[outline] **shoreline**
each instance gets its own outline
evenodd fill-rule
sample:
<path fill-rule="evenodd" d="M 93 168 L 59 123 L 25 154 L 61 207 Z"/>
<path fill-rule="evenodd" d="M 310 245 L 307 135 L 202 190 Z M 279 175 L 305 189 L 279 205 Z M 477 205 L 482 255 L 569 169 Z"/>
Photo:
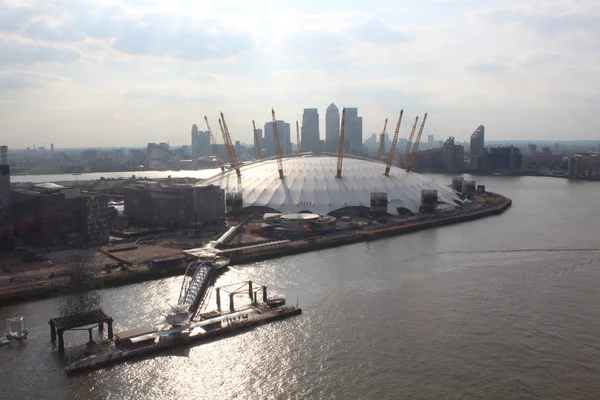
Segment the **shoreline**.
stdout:
<path fill-rule="evenodd" d="M 502 196 L 502 200 L 481 209 L 469 211 L 455 215 L 402 225 L 398 225 L 370 230 L 362 230 L 286 242 L 272 247 L 262 248 L 260 252 L 247 253 L 243 248 L 226 249 L 223 254 L 231 260 L 230 265 L 242 264 L 272 259 L 291 255 L 337 247 L 411 233 L 416 231 L 434 228 L 465 222 L 501 214 L 512 206 L 512 200 Z M 177 265 L 166 268 L 140 269 L 135 269 L 115 274 L 105 274 L 96 278 L 97 288 L 111 288 L 182 275 L 187 267 L 183 262 L 181 266 Z M 0 291 L 0 307 L 11 304 L 44 299 L 60 294 L 63 284 L 49 282 L 43 285 L 15 291 L 9 290 Z"/>

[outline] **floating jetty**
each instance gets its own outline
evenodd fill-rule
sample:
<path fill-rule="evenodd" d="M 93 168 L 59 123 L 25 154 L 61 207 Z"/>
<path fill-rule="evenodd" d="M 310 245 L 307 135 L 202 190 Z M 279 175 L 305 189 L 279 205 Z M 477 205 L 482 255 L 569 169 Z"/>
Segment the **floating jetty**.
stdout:
<path fill-rule="evenodd" d="M 113 341 L 112 326 L 112 318 L 103 315 L 92 322 L 109 321 L 109 341 L 102 344 L 99 352 L 74 362 L 67 366 L 66 373 L 71 374 L 86 370 L 101 368 L 133 358 L 150 355 L 175 346 L 202 342 L 216 337 L 237 333 L 255 326 L 300 314 L 302 310 L 296 306 L 285 306 L 285 298 L 268 298 L 266 285 L 256 283 L 252 281 L 247 281 L 216 287 L 216 297 L 217 309 L 210 312 L 202 312 L 210 296 L 216 270 L 227 265 L 227 259 L 207 257 L 205 254 L 189 264 L 183 279 L 177 304 L 171 307 L 171 311 L 161 316 L 158 328 L 139 328 L 129 331 L 116 333 Z M 234 300 L 235 296 L 249 297 L 250 305 L 236 310 Z M 221 306 L 221 295 L 229 296 L 229 309 L 224 312 Z M 53 341 L 58 328 L 56 320 L 50 320 Z M 61 329 L 59 349 L 64 349 Z M 68 317 L 81 322 L 81 315 Z M 90 329 L 90 343 L 93 336 Z M 86 326 L 91 321 L 85 320 Z"/>
<path fill-rule="evenodd" d="M 157 331 L 149 329 L 141 329 L 117 334 L 117 340 L 111 343 L 106 350 L 98 354 L 92 355 L 74 362 L 66 367 L 66 373 L 72 374 L 84 371 L 102 368 L 122 362 L 129 359 L 155 354 L 175 346 L 188 345 L 204 342 L 212 338 L 236 333 L 266 323 L 300 314 L 303 310 L 294 306 L 286 306 L 273 308 L 266 305 L 262 307 L 253 307 L 242 311 L 226 314 L 162 331 Z"/>

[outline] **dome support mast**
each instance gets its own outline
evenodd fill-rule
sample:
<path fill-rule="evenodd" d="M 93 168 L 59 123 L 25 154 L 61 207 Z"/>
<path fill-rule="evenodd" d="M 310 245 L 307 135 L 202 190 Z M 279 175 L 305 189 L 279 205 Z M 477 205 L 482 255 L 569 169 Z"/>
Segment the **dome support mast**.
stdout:
<path fill-rule="evenodd" d="M 277 164 L 278 168 L 279 176 L 282 180 L 284 178 L 283 169 L 282 157 L 280 143 L 277 126 L 277 123 L 274 110 L 273 108 L 272 110 L 273 130 L 275 149 L 277 160 Z"/>
<path fill-rule="evenodd" d="M 390 150 L 388 156 L 385 170 L 384 175 L 388 176 L 394 156 L 398 139 L 399 132 L 401 124 L 401 122 L 403 114 L 403 108 L 400 112 L 400 115 L 398 120 Z"/>
<path fill-rule="evenodd" d="M 229 159 L 230 162 L 234 168 L 238 177 L 242 175 L 241 174 L 239 164 L 231 138 L 226 122 L 224 118 L 224 113 L 220 112 L 221 118 L 219 122 L 224 140 Z"/>
<path fill-rule="evenodd" d="M 427 113 L 425 113 L 414 145 L 411 154 L 410 160 L 408 164 L 407 165 L 407 171 L 411 171 L 413 166 L 416 159 L 416 154 L 417 154 L 420 141 L 423 131 L 424 127 L 427 117 Z"/>
<path fill-rule="evenodd" d="M 337 171 L 336 178 L 341 178 L 342 176 L 342 168 L 344 148 L 344 142 L 345 120 L 345 106 L 342 111 L 342 117 L 340 130 L 340 134 L 338 148 Z"/>
<path fill-rule="evenodd" d="M 298 120 L 296 120 L 296 128 L 297 146 L 297 153 L 298 155 L 301 151 L 301 145 L 300 138 L 299 127 Z"/>
<path fill-rule="evenodd" d="M 209 123 L 206 114 L 204 117 L 207 127 L 209 134 L 210 140 L 212 144 L 214 154 L 217 158 L 220 164 L 221 171 L 223 172 L 225 169 L 224 163 L 222 158 L 218 149 L 218 146 L 211 127 Z"/>
<path fill-rule="evenodd" d="M 409 139 L 405 150 L 404 155 L 401 166 L 403 169 L 407 170 L 408 160 L 409 162 L 410 150 L 411 148 L 419 117 L 417 116 L 415 120 L 415 122 L 411 131 Z"/>
<path fill-rule="evenodd" d="M 381 161 L 382 156 L 384 151 L 385 143 L 385 134 L 386 132 L 388 119 L 386 117 L 383 130 L 380 136 L 379 148 L 376 157 L 377 161 Z"/>
<path fill-rule="evenodd" d="M 252 124 L 253 122 L 254 141 L 256 152 L 257 157 L 259 161 L 262 160 L 262 151 L 261 149 L 255 124 L 255 122 L 253 119 Z"/>

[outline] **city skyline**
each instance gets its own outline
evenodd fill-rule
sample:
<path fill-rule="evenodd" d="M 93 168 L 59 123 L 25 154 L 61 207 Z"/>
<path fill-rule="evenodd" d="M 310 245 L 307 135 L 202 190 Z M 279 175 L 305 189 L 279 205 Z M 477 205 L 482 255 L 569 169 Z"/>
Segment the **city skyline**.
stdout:
<path fill-rule="evenodd" d="M 378 131 L 386 117 L 393 121 L 402 107 L 407 117 L 430 113 L 424 134 L 467 140 L 475 127 L 484 124 L 490 139 L 515 140 L 595 140 L 600 129 L 600 118 L 595 111 L 600 90 L 589 82 L 595 82 L 599 55 L 595 41 L 599 31 L 600 4 L 588 0 L 575 3 L 559 0 L 542 4 L 531 1 L 487 1 L 482 3 L 455 1 L 386 4 L 306 1 L 301 5 L 270 2 L 194 3 L 180 1 L 133 0 L 121 5 L 109 0 L 70 2 L 6 1 L 0 7 L 2 30 L 0 37 L 0 118 L 3 122 L 3 141 L 12 148 L 23 148 L 37 142 L 54 143 L 61 147 L 126 146 L 165 141 L 181 144 L 189 142 L 189 127 L 200 122 L 204 114 L 215 117 L 224 110 L 233 139 L 252 142 L 252 119 L 266 123 L 274 106 L 278 118 L 295 124 L 305 107 L 319 108 L 319 127 L 325 127 L 325 109 L 332 101 L 339 107 L 358 107 L 364 120 L 363 139 Z"/>

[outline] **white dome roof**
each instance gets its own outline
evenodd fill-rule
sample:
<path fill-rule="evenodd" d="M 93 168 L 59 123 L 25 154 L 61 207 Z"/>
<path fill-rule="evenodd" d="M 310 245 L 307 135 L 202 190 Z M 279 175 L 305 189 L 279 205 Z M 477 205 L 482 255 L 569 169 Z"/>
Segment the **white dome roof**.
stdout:
<path fill-rule="evenodd" d="M 229 169 L 203 181 L 202 184 L 213 184 L 223 188 L 226 192 L 242 192 L 243 207 L 257 206 L 268 207 L 284 213 L 296 213 L 305 210 L 320 214 L 327 214 L 335 210 L 346 207 L 359 206 L 370 208 L 370 197 L 372 192 L 386 192 L 388 196 L 388 214 L 397 215 L 399 207 L 403 207 L 416 214 L 419 210 L 421 199 L 421 189 L 437 189 L 438 201 L 454 205 L 460 198 L 448 187 L 438 184 L 431 178 L 408 172 L 396 167 L 392 167 L 388 176 L 384 175 L 385 165 L 379 162 L 347 156 L 343 158 L 342 179 L 336 179 L 337 157 L 329 155 L 314 155 L 310 154 L 284 157 L 283 162 L 284 179 L 279 178 L 276 158 L 255 162 L 241 166 L 241 177 L 238 178 L 234 169 Z"/>

